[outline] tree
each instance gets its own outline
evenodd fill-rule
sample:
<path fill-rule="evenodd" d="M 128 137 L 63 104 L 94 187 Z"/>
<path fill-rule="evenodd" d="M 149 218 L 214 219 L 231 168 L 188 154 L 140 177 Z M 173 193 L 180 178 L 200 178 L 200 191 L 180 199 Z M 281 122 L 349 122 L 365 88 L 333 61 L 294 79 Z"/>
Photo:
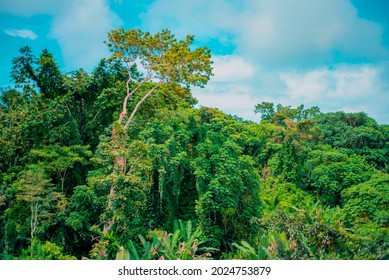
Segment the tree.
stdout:
<path fill-rule="evenodd" d="M 50 185 L 50 180 L 45 177 L 43 170 L 36 166 L 31 166 L 30 168 L 21 172 L 20 179 L 15 184 L 19 192 L 16 196 L 17 200 L 25 201 L 29 204 L 30 210 L 30 232 L 31 244 L 36 236 L 39 222 L 49 219 L 52 215 L 50 209 L 53 203 L 61 198 L 61 195 L 51 190 Z M 31 250 L 31 257 L 33 256 L 33 252 Z"/>
<path fill-rule="evenodd" d="M 34 240 L 31 245 L 27 250 L 23 250 L 22 254 L 20 258 L 22 260 L 75 260 L 77 259 L 73 256 L 69 255 L 64 255 L 62 251 L 63 251 L 63 248 L 54 243 L 48 241 L 44 242 L 44 243 L 38 240 Z"/>
<path fill-rule="evenodd" d="M 304 110 L 304 105 L 301 105 L 294 109 L 289 106 L 284 106 L 280 104 L 276 105 L 276 111 L 273 103 L 269 102 L 262 102 L 262 103 L 255 105 L 254 113 L 260 113 L 262 120 L 266 120 L 274 124 L 281 126 L 288 126 L 288 121 L 300 122 L 301 121 L 310 119 L 318 115 L 320 112 L 319 108 L 315 106 Z"/>
<path fill-rule="evenodd" d="M 23 130 L 20 124 L 23 118 L 23 114 L 21 111 L 20 107 L 23 107 L 24 99 L 21 93 L 14 89 L 7 90 L 3 89 L 0 94 L 0 172 L 5 172 L 9 168 L 17 164 L 21 157 L 25 152 L 25 145 L 22 144 L 23 140 L 20 136 Z"/>
<path fill-rule="evenodd" d="M 168 88 L 173 89 L 178 95 L 191 86 L 204 86 L 208 81 L 212 72 L 210 51 L 206 48 L 198 48 L 194 50 L 190 48 L 194 40 L 194 36 L 188 35 L 185 40 L 177 40 L 167 29 L 154 35 L 140 30 L 129 30 L 119 29 L 111 31 L 108 35 L 108 40 L 107 44 L 112 54 L 111 59 L 119 59 L 123 62 L 127 69 L 126 93 L 122 105 L 122 109 L 117 121 L 112 130 L 112 144 L 113 148 L 112 153 L 116 155 L 114 162 L 114 172 L 124 174 L 127 172 L 127 166 L 125 154 L 126 138 L 127 129 L 134 119 L 135 115 L 143 103 L 159 88 L 167 89 Z M 140 81 L 134 81 L 132 73 L 138 62 L 145 71 L 145 76 Z M 143 93 L 138 98 L 130 114 L 128 108 L 129 103 L 136 93 Z M 113 182 L 110 188 L 110 196 L 108 202 L 108 207 L 112 207 L 112 197 L 115 193 L 115 182 Z M 103 233 L 107 233 L 113 224 L 113 219 L 104 226 Z"/>
<path fill-rule="evenodd" d="M 387 227 L 389 223 L 389 211 L 388 207 L 389 203 L 389 175 L 384 173 L 376 173 L 369 180 L 353 186 L 342 191 L 342 198 L 345 204 L 344 209 L 347 214 L 347 217 L 352 224 L 360 224 L 372 221 L 383 227 Z"/>
<path fill-rule="evenodd" d="M 20 49 L 21 55 L 13 59 L 13 68 L 11 72 L 11 77 L 15 82 L 17 87 L 22 88 L 27 96 L 36 93 L 36 89 L 40 89 L 40 94 L 45 98 L 52 99 L 65 93 L 63 86 L 63 77 L 56 62 L 55 61 L 52 54 L 46 49 L 44 49 L 38 59 L 33 55 L 30 47 L 27 46 Z"/>
<path fill-rule="evenodd" d="M 22 200 L 28 202 L 30 206 L 31 216 L 30 221 L 31 235 L 31 239 L 33 239 L 37 228 L 38 222 L 38 217 L 42 215 L 41 209 L 44 201 L 49 192 L 48 186 L 50 185 L 50 181 L 44 177 L 43 173 L 36 170 L 27 170 L 23 171 L 20 179 L 17 183 L 17 186 L 20 192 L 17 196 L 17 200 Z"/>
<path fill-rule="evenodd" d="M 214 237 L 213 247 L 220 248 L 221 252 L 229 248 L 232 240 L 243 239 L 257 230 L 252 221 L 261 215 L 261 203 L 259 191 L 260 187 L 260 177 L 255 167 L 255 163 L 251 156 L 246 154 L 241 140 L 249 134 L 244 125 L 239 123 L 217 110 L 204 108 L 200 110 L 200 116 L 198 142 L 194 150 L 196 155 L 191 164 L 195 180 L 195 184 L 198 195 L 195 206 L 195 210 L 198 220 L 206 235 Z"/>
<path fill-rule="evenodd" d="M 88 163 L 87 162 L 86 158 L 90 157 L 91 153 L 86 146 L 76 145 L 68 146 L 50 145 L 42 149 L 36 150 L 32 150 L 31 154 L 38 156 L 42 160 L 40 163 L 43 169 L 48 170 L 46 171 L 56 173 L 60 176 L 61 182 L 61 187 L 62 193 L 64 190 L 65 180 L 68 174 L 69 169 L 73 168 L 76 163 L 84 164 Z"/>
<path fill-rule="evenodd" d="M 140 106 L 157 88 L 164 84 L 177 85 L 189 87 L 190 85 L 199 86 L 203 86 L 208 82 L 212 69 L 211 67 L 210 52 L 207 48 L 198 48 L 192 51 L 190 48 L 194 40 L 194 36 L 188 35 L 185 40 L 177 41 L 174 36 L 167 29 L 154 35 L 147 32 L 145 33 L 140 30 L 129 30 L 119 29 L 111 31 L 108 35 L 109 41 L 107 44 L 111 52 L 113 53 L 111 58 L 120 58 L 126 66 L 128 71 L 128 79 L 126 83 L 126 94 L 118 121 L 120 124 L 125 123 L 124 128 L 128 128 Z M 125 120 L 128 114 L 127 105 L 132 95 L 136 92 L 144 85 L 151 81 L 155 81 L 154 86 L 138 101 L 127 120 Z M 134 88 L 130 88 L 133 81 L 131 69 L 139 62 L 145 71 L 145 77 Z"/>
<path fill-rule="evenodd" d="M 373 168 L 362 157 L 353 155 L 349 156 L 340 150 L 334 150 L 328 147 L 325 149 L 312 151 L 308 154 L 308 158 L 305 164 L 305 170 L 306 186 L 322 200 L 324 204 L 331 206 L 341 205 L 341 191 L 352 186 L 369 180 L 373 174 Z"/>
<path fill-rule="evenodd" d="M 267 155 L 268 161 L 263 162 L 264 174 L 264 179 L 266 179 L 267 173 L 271 172 L 287 181 L 301 185 L 301 179 L 304 174 L 300 167 L 303 163 L 309 150 L 319 142 L 319 133 L 315 118 L 319 113 L 319 107 L 313 107 L 306 109 L 301 105 L 295 108 L 278 104 L 275 109 L 273 103 L 263 102 L 255 106 L 255 112 L 262 115 L 261 128 L 268 136 L 269 143 L 267 144 L 268 148 Z"/>
<path fill-rule="evenodd" d="M 126 81 L 127 73 L 126 68 L 118 59 L 112 60 L 102 59 L 91 74 L 81 69 L 72 72 L 64 76 L 64 86 L 67 92 L 66 97 L 66 107 L 68 111 L 76 120 L 81 136 L 82 142 L 90 146 L 94 152 L 99 142 L 99 136 L 104 133 L 104 129 L 108 127 L 113 123 L 115 119 L 114 115 L 122 101 L 119 93 L 123 91 L 124 86 L 122 81 Z M 135 81 L 140 74 L 134 69 L 131 74 Z"/>
<path fill-rule="evenodd" d="M 375 120 L 369 117 L 364 113 L 352 113 L 336 112 L 334 113 L 329 113 L 318 116 L 318 123 L 323 140 L 324 143 L 328 144 L 337 149 L 342 148 L 349 149 L 350 153 L 361 155 L 366 158 L 368 162 L 374 164 L 378 169 L 383 170 L 389 163 L 388 156 L 389 152 L 388 143 L 389 139 L 385 129 L 385 125 L 378 125 Z"/>

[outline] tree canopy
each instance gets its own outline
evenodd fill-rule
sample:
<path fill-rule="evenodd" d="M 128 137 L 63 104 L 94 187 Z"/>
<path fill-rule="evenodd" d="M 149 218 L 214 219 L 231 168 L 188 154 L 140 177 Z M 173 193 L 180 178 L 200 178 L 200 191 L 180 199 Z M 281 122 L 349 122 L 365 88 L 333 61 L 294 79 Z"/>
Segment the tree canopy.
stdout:
<path fill-rule="evenodd" d="M 205 47 L 194 47 L 194 37 L 190 35 L 179 41 L 168 29 L 154 34 L 138 30 L 117 29 L 109 32 L 106 44 L 111 52 L 110 58 L 102 58 L 91 73 L 78 68 L 68 73 L 63 72 L 50 51 L 44 50 L 37 56 L 30 47 L 22 47 L 10 70 L 14 86 L 0 91 L 0 238 L 2 259 L 299 259 L 389 259 L 388 205 L 389 179 L 389 126 L 379 124 L 365 113 L 321 112 L 319 108 L 293 107 L 264 101 L 252 107 L 258 115 L 258 122 L 248 121 L 213 108 L 195 107 L 196 101 L 191 91 L 193 86 L 205 86 L 212 75 L 211 52 Z"/>

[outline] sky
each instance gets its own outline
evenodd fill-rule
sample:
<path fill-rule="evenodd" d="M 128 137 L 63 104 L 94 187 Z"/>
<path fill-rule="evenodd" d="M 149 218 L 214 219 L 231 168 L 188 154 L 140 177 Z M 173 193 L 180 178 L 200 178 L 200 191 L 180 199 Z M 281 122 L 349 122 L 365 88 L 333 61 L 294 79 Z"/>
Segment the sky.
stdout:
<path fill-rule="evenodd" d="M 128 29 L 137 28 L 154 33 L 168 27 L 179 39 L 189 34 L 195 35 L 195 47 L 206 46 L 211 49 L 214 75 L 204 89 L 193 88 L 192 92 L 202 106 L 216 107 L 227 113 L 258 122 L 261 117 L 254 114 L 254 106 L 264 101 L 295 107 L 303 103 L 306 108 L 318 105 L 322 112 L 365 112 L 382 124 L 389 124 L 389 1 L 381 0 L 169 0 L 0 0 L 0 87 L 12 86 L 9 76 L 12 58 L 18 55 L 18 50 L 28 44 L 37 56 L 45 48 L 52 52 L 62 71 L 67 72 L 81 68 L 91 72 L 101 58 L 109 57 L 109 51 L 103 42 L 107 37 L 108 31 L 122 27 Z"/>

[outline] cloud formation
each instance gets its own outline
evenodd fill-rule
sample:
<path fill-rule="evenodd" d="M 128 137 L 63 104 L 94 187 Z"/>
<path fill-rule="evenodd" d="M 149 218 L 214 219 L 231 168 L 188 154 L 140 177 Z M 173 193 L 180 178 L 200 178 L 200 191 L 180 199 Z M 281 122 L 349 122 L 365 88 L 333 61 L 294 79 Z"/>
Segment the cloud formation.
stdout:
<path fill-rule="evenodd" d="M 309 1 L 303 0 L 286 1 L 282 0 L 263 1 L 253 0 L 216 0 L 211 2 L 204 0 L 190 0 L 186 1 L 176 0 L 155 0 L 149 7 L 146 13 L 141 16 L 143 29 L 155 32 L 166 26 L 181 36 L 188 33 L 195 34 L 199 40 L 206 41 L 216 37 L 221 41 L 235 44 L 237 54 L 249 58 L 266 67 L 289 67 L 294 64 L 300 65 L 305 64 L 310 67 L 326 62 L 335 61 L 334 52 L 347 58 L 375 58 L 388 55 L 388 51 L 381 46 L 382 27 L 378 24 L 358 17 L 357 11 L 350 1 L 326 0 Z"/>
<path fill-rule="evenodd" d="M 205 89 L 194 89 L 194 93 L 202 105 L 217 107 L 229 113 L 257 120 L 258 116 L 253 115 L 253 106 L 263 101 L 295 106 L 303 103 L 307 106 L 317 105 L 324 111 L 351 110 L 363 110 L 385 123 L 389 123 L 389 113 L 386 108 L 389 103 L 389 49 L 383 45 L 383 27 L 377 23 L 360 17 L 360 12 L 353 5 L 351 0 L 295 0 L 291 1 L 287 0 L 151 0 L 144 13 L 139 15 L 141 22 L 141 28 L 145 31 L 156 32 L 164 28 L 169 29 L 181 39 L 187 34 L 196 35 L 196 44 L 209 46 L 214 52 L 214 75 Z M 120 27 L 123 23 L 108 4 L 121 3 L 121 0 L 60 0 L 56 1 L 34 0 L 14 0 L 12 1 L 0 1 L 0 12 L 26 17 L 43 14 L 52 16 L 50 36 L 59 42 L 66 68 L 70 70 L 80 67 L 90 70 L 101 58 L 109 55 L 106 47 L 103 43 L 109 30 Z"/>
<path fill-rule="evenodd" d="M 377 92 L 381 91 L 379 77 L 379 69 L 371 65 L 365 65 L 342 65 L 334 69 L 322 68 L 309 71 L 303 73 L 291 72 L 280 73 L 280 79 L 286 84 L 286 94 L 292 98 L 297 100 L 310 102 L 317 101 L 324 98 L 329 99 L 342 99 L 347 100 L 349 99 L 367 95 L 371 95 Z"/>
<path fill-rule="evenodd" d="M 211 2 L 203 0 L 155 0 L 141 17 L 143 29 L 157 32 L 162 27 L 168 28 L 180 36 L 187 34 L 195 34 L 200 44 L 207 44 L 217 40 L 221 46 L 233 46 L 233 53 L 227 57 L 215 56 L 215 75 L 205 89 L 195 89 L 195 94 L 202 105 L 217 107 L 229 113 L 253 117 L 253 105 L 265 101 L 295 106 L 303 103 L 308 106 L 318 105 L 323 111 L 352 110 L 364 110 L 374 116 L 387 116 L 380 119 L 389 122 L 384 103 L 377 102 L 376 98 L 389 105 L 389 79 L 383 73 L 389 73 L 389 66 L 382 63 L 389 60 L 389 50 L 382 45 L 383 28 L 378 23 L 361 18 L 351 1 L 325 0 L 310 1 L 304 0 L 287 1 L 283 0 L 216 0 Z"/>
<path fill-rule="evenodd" d="M 254 111 L 254 104 L 260 103 L 258 96 L 253 95 L 252 80 L 255 79 L 256 71 L 255 67 L 250 63 L 241 57 L 233 55 L 226 55 L 224 56 L 213 56 L 212 58 L 214 62 L 213 67 L 213 71 L 214 75 L 206 87 L 202 89 L 198 88 L 194 88 L 193 91 L 194 95 L 202 106 L 216 107 L 227 113 L 249 119 L 254 119 L 258 120 L 258 116 L 255 116 Z"/>
<path fill-rule="evenodd" d="M 291 71 L 280 73 L 279 76 L 285 87 L 284 94 L 280 99 L 290 104 L 296 106 L 303 103 L 308 106 L 320 105 L 323 111 L 336 111 L 355 112 L 364 111 L 380 122 L 388 122 L 389 116 L 387 109 L 389 102 L 388 82 L 385 76 L 386 64 L 342 64 L 332 68 L 319 68 L 302 72 Z"/>
<path fill-rule="evenodd" d="M 231 80 L 236 81 L 246 81 L 253 77 L 255 70 L 254 66 L 250 63 L 246 61 L 241 57 L 232 55 L 228 55 L 224 56 L 213 56 L 213 62 L 214 60 L 213 68 L 213 72 L 214 76 L 211 81 L 218 82 L 230 82 Z"/>
<path fill-rule="evenodd" d="M 327 0 L 309 1 L 304 0 L 286 1 L 279 0 L 267 1 L 261 1 L 247 0 L 246 5 L 247 9 L 242 12 L 240 21 L 241 31 L 236 37 L 237 51 L 243 55 L 247 55 L 255 59 L 262 65 L 269 67 L 290 67 L 296 65 L 310 67 L 314 67 L 323 63 L 335 63 L 339 55 L 344 59 L 354 59 L 358 58 L 371 59 L 387 55 L 388 51 L 381 45 L 382 27 L 376 23 L 359 18 L 356 10 L 350 1 Z"/>
<path fill-rule="evenodd" d="M 58 40 L 61 48 L 64 61 L 67 69 L 71 70 L 80 67 L 90 70 L 100 59 L 109 55 L 107 48 L 103 43 L 107 36 L 108 31 L 121 25 L 122 21 L 110 8 L 108 4 L 108 0 L 63 0 L 53 1 L 37 0 L 33 1 L 25 0 L 15 0 L 11 1 L 0 1 L 0 11 L 10 13 L 17 16 L 28 17 L 45 14 L 52 16 L 51 33 L 47 35 Z"/>
<path fill-rule="evenodd" d="M 25 29 L 7 29 L 3 32 L 11 36 L 15 37 L 19 37 L 28 39 L 33 40 L 37 39 L 38 36 L 31 30 Z"/>
<path fill-rule="evenodd" d="M 106 40 L 108 31 L 121 25 L 122 23 L 118 16 L 110 10 L 109 6 L 105 0 L 74 0 L 70 1 L 68 0 L 62 11 L 55 14 L 52 28 L 51 35 L 58 40 L 62 49 L 64 59 L 71 68 L 77 67 L 81 67 L 89 69 L 94 66 L 100 59 L 109 55 L 108 48 L 102 43 Z"/>

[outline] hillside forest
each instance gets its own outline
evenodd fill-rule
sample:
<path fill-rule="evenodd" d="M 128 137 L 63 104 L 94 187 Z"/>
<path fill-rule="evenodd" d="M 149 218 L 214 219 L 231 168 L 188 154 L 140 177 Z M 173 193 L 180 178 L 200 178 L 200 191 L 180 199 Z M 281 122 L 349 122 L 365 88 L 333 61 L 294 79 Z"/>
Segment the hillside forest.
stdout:
<path fill-rule="evenodd" d="M 192 87 L 205 87 L 212 75 L 212 55 L 207 47 L 193 47 L 194 36 L 179 40 L 168 30 L 153 34 L 139 30 L 118 29 L 110 32 L 105 43 L 111 52 L 111 57 L 102 59 L 90 73 L 80 69 L 63 73 L 49 50 L 37 54 L 29 47 L 23 47 L 13 60 L 10 75 L 14 86 L 0 90 L 0 259 L 145 259 L 298 259 L 389 259 L 389 125 L 379 124 L 365 113 L 323 112 L 317 107 L 276 105 L 266 101 L 252 106 L 259 119 L 255 122 L 223 113 L 217 109 L 198 106 L 191 92 Z"/>

